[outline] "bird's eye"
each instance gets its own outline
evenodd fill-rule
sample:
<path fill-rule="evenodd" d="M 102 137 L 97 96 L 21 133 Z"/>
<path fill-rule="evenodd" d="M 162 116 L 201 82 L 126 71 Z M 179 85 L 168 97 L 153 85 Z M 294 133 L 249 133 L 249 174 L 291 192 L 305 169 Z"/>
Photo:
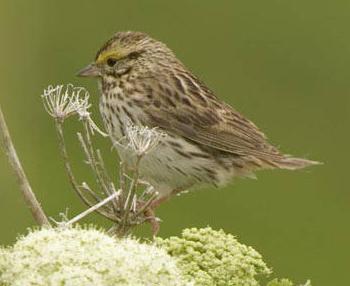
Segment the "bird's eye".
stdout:
<path fill-rule="evenodd" d="M 107 61 L 107 65 L 111 67 L 112 67 L 116 64 L 117 60 L 114 58 L 108 58 Z"/>

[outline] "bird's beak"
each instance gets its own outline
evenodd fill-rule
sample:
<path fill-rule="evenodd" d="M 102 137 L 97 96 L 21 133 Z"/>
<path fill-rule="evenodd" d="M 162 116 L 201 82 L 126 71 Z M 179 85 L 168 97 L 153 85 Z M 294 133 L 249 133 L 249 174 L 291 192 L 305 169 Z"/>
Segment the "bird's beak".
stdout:
<path fill-rule="evenodd" d="M 101 76 L 100 70 L 96 64 L 94 63 L 92 63 L 87 66 L 79 71 L 76 75 L 82 77 L 97 77 Z"/>

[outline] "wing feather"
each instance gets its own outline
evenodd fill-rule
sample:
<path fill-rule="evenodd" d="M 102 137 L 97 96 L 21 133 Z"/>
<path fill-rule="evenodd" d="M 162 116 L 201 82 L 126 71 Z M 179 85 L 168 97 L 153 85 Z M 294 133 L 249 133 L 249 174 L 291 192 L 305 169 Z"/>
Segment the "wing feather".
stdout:
<path fill-rule="evenodd" d="M 204 83 L 193 83 L 190 88 L 184 88 L 177 91 L 178 94 L 171 99 L 175 104 L 169 104 L 169 97 L 173 96 L 166 91 L 170 89 L 165 87 L 158 89 L 159 98 L 163 99 L 161 107 L 150 104 L 145 110 L 148 120 L 148 125 L 157 126 L 167 131 L 208 147 L 241 156 L 252 156 L 261 157 L 265 159 L 276 157 L 281 158 L 281 155 L 277 149 L 267 142 L 265 135 L 250 121 L 244 117 L 230 106 L 216 98 L 207 87 L 203 88 Z M 176 89 L 176 83 L 179 77 L 173 77 L 177 79 L 172 89 Z M 201 101 L 196 100 L 200 94 Z"/>
<path fill-rule="evenodd" d="M 275 147 L 268 142 L 266 136 L 259 130 L 255 124 L 243 116 L 232 107 L 218 99 L 213 92 L 200 81 L 191 74 L 187 73 L 185 77 L 181 73 L 174 76 L 172 80 L 166 79 L 161 83 L 165 85 L 157 90 L 162 105 L 150 103 L 144 110 L 147 118 L 147 124 L 153 127 L 157 126 L 163 129 L 167 132 L 183 137 L 204 147 L 239 156 L 243 159 L 247 160 L 247 164 L 252 162 L 261 168 L 274 168 L 297 169 L 319 163 L 304 159 L 294 158 L 283 154 Z M 186 85 L 180 85 L 179 80 L 182 78 Z M 174 104 L 169 104 L 170 99 Z M 192 84 L 188 83 L 192 80 Z"/>

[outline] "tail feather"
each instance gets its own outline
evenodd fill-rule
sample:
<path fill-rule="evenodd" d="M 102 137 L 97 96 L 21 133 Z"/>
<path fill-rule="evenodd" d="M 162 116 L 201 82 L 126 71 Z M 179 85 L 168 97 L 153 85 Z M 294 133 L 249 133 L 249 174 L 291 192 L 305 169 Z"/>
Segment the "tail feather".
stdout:
<path fill-rule="evenodd" d="M 302 169 L 310 166 L 324 164 L 321 162 L 315 161 L 299 158 L 285 156 L 280 159 L 275 160 L 274 162 L 277 168 L 292 170 Z"/>

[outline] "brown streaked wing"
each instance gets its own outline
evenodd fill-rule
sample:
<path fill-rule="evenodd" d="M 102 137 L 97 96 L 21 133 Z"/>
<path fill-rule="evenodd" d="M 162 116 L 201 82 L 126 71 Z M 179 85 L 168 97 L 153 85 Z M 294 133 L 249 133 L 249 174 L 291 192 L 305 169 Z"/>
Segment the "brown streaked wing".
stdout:
<path fill-rule="evenodd" d="M 178 135 L 203 145 L 219 150 L 242 156 L 255 156 L 259 158 L 269 160 L 280 159 L 282 156 L 277 149 L 267 142 L 265 135 L 250 121 L 245 118 L 230 106 L 216 99 L 214 104 L 212 97 L 206 97 L 207 88 L 206 92 L 200 87 L 200 94 L 207 99 L 207 106 L 196 104 L 195 100 L 195 95 L 191 94 L 181 94 L 181 98 L 186 98 L 192 102 L 191 105 L 185 104 L 183 100 L 176 100 L 176 107 L 169 106 L 165 109 L 150 105 L 144 110 L 148 116 L 150 126 L 157 126 L 167 131 Z M 170 95 L 164 94 L 162 97 Z M 196 109 L 191 107 L 196 105 Z M 190 89 L 187 93 L 191 93 Z"/>

